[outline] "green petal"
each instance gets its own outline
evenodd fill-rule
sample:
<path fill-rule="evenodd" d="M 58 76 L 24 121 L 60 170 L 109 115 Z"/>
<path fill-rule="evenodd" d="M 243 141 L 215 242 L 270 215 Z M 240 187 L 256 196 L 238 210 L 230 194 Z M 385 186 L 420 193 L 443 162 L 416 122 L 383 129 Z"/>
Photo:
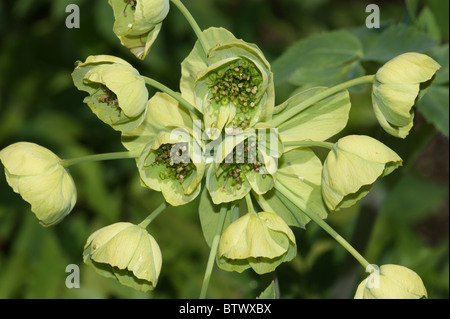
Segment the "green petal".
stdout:
<path fill-rule="evenodd" d="M 328 213 L 323 201 L 321 193 L 321 186 L 322 164 L 319 158 L 309 149 L 303 148 L 292 150 L 286 153 L 281 157 L 275 187 L 276 189 L 279 182 L 281 184 L 297 197 L 295 204 L 300 210 L 300 212 L 290 209 L 292 213 L 297 214 L 304 210 L 315 214 L 323 219 L 327 217 Z M 310 221 L 304 216 L 297 216 L 297 219 L 302 221 L 302 226 L 305 221 Z M 282 197 L 278 196 L 281 201 L 289 208 L 289 202 Z"/>
<path fill-rule="evenodd" d="M 193 49 L 186 59 L 182 63 L 182 74 L 180 86 L 182 97 L 198 108 L 195 102 L 195 92 L 194 94 L 195 82 L 198 74 L 208 68 L 208 63 L 207 58 L 199 41 L 197 41 Z M 207 46 L 206 50 L 208 51 L 219 44 L 235 42 L 237 40 L 231 32 L 223 28 L 209 28 L 203 31 L 204 41 Z M 202 109 L 198 110 L 203 113 Z"/>
<path fill-rule="evenodd" d="M 209 247 L 211 247 L 213 239 L 215 235 L 216 231 L 216 226 L 219 220 L 219 213 L 221 209 L 221 205 L 215 205 L 212 201 L 211 197 L 207 188 L 205 186 L 201 192 L 200 199 L 198 209 L 200 222 L 205 240 Z M 229 205 L 227 210 L 226 217 L 224 222 L 223 229 L 226 229 L 231 223 L 239 218 L 239 207 L 235 205 Z"/>
<path fill-rule="evenodd" d="M 136 56 L 139 60 L 144 60 L 148 54 L 153 44 L 157 38 L 159 34 L 162 27 L 162 23 L 156 25 L 152 30 L 147 33 L 142 34 L 133 36 L 133 35 L 118 36 L 119 39 L 122 45 L 130 50 L 132 54 Z"/>
<path fill-rule="evenodd" d="M 385 64 L 377 71 L 376 76 L 377 81 L 384 83 L 395 83 L 416 84 L 425 82 L 431 79 L 441 66 L 430 57 L 424 54 L 411 52 L 402 54 L 392 59 Z"/>
<path fill-rule="evenodd" d="M 211 196 L 213 203 L 217 205 L 224 203 L 231 202 L 236 200 L 241 199 L 250 192 L 251 188 L 250 183 L 245 179 L 240 189 L 235 186 L 231 186 L 231 180 L 227 180 L 224 173 L 222 173 L 218 176 L 216 176 L 217 167 L 215 163 L 211 163 L 207 170 L 206 177 L 206 186 Z"/>
<path fill-rule="evenodd" d="M 180 128 L 192 131 L 194 124 L 189 112 L 175 100 L 166 94 L 158 92 L 148 101 L 147 111 L 146 116 L 142 124 L 132 131 L 126 132 L 122 132 L 122 144 L 130 151 L 142 151 L 146 144 L 153 140 L 159 131 L 170 131 L 175 128 Z"/>

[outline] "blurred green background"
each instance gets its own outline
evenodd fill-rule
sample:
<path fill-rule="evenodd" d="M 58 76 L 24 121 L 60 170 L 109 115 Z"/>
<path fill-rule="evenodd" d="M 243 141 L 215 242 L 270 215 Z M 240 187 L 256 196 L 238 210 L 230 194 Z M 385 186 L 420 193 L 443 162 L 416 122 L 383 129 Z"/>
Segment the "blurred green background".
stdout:
<path fill-rule="evenodd" d="M 356 90 L 352 95 L 353 104 L 349 126 L 344 133 L 366 134 L 377 138 L 399 153 L 405 161 L 403 168 L 376 183 L 370 194 L 356 207 L 330 215 L 328 222 L 364 254 L 369 261 L 380 265 L 389 263 L 400 264 L 416 271 L 423 279 L 430 298 L 449 298 L 448 184 L 449 170 L 448 109 L 448 1 L 435 0 L 417 1 L 245 0 L 185 0 L 186 4 L 202 28 L 222 25 L 240 38 L 258 45 L 273 65 L 277 88 L 277 102 L 281 103 L 295 88 L 309 84 L 282 80 L 277 72 L 282 69 L 282 54 L 295 43 L 310 36 L 333 30 L 348 29 L 360 39 L 369 52 L 393 54 L 409 49 L 430 54 L 444 66 L 430 97 L 419 105 L 413 130 L 405 141 L 390 137 L 379 128 L 371 108 L 370 92 Z M 85 95 L 75 89 L 70 76 L 75 62 L 97 54 L 116 55 L 130 62 L 141 72 L 177 90 L 180 76 L 180 64 L 192 48 L 196 37 L 177 9 L 173 7 L 163 26 L 162 32 L 144 62 L 137 61 L 119 42 L 112 31 L 113 14 L 106 0 L 0 0 L 0 149 L 19 141 L 35 142 L 50 149 L 63 158 L 123 150 L 119 134 L 98 120 L 82 102 Z M 148 227 L 162 249 L 163 267 L 156 291 L 148 293 L 140 293 L 98 275 L 82 263 L 83 247 L 88 236 L 99 228 L 118 221 L 139 222 L 163 201 L 160 194 L 141 187 L 134 161 L 123 161 L 84 164 L 70 168 L 78 189 L 78 201 L 72 213 L 61 223 L 51 228 L 42 228 L 27 204 L 7 185 L 4 174 L 0 173 L 0 298 L 198 298 L 209 251 L 202 235 L 197 210 L 198 200 L 183 207 L 168 209 Z M 299 254 L 291 263 L 281 265 L 274 274 L 259 276 L 249 270 L 240 275 L 214 269 L 208 294 L 209 298 L 255 298 L 276 275 L 282 298 L 351 298 L 364 273 L 351 257 L 321 229 L 311 223 L 306 230 L 295 229 Z M 370 3 L 378 3 L 383 28 L 369 32 L 364 26 L 367 15 L 365 8 Z M 81 14 L 80 29 L 66 29 L 66 5 L 79 4 Z M 80 265 L 80 289 L 68 289 L 65 285 L 67 264 Z M 367 71 L 376 70 L 384 58 L 375 58 L 360 62 Z M 391 25 L 408 26 L 405 33 L 382 34 Z"/>

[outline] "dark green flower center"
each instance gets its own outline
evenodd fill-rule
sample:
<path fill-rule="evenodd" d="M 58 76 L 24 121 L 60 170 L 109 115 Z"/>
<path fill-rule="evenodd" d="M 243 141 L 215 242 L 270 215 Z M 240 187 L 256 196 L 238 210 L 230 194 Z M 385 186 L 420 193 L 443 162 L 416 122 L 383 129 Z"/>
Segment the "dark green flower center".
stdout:
<path fill-rule="evenodd" d="M 151 165 L 164 165 L 166 170 L 160 173 L 160 178 L 164 180 L 168 178 L 177 179 L 181 183 L 183 183 L 185 179 L 189 177 L 195 169 L 195 165 L 191 162 L 189 154 L 189 143 L 185 142 L 181 142 L 176 144 L 164 144 L 159 147 L 156 151 L 156 155 L 155 160 Z"/>
<path fill-rule="evenodd" d="M 209 102 L 214 101 L 226 105 L 233 103 L 236 108 L 236 114 L 235 119 L 232 124 L 234 128 L 245 128 L 249 126 L 251 117 L 258 102 L 258 92 L 260 92 L 262 79 L 260 72 L 253 63 L 245 59 L 240 59 L 228 65 L 224 68 L 208 76 L 211 81 Z"/>
<path fill-rule="evenodd" d="M 103 92 L 104 93 L 100 95 L 97 100 L 101 103 L 105 103 L 110 106 L 118 107 L 118 100 L 117 95 L 106 87 L 107 86 L 102 85 L 101 88 Z"/>
<path fill-rule="evenodd" d="M 260 172 L 260 170 L 263 165 L 258 159 L 258 144 L 255 138 L 250 137 L 235 147 L 231 153 L 226 156 L 224 161 L 220 164 L 220 168 L 224 171 L 225 177 L 225 182 L 223 188 L 224 190 L 229 181 L 233 187 L 240 189 L 245 180 L 245 174 L 251 171 Z"/>

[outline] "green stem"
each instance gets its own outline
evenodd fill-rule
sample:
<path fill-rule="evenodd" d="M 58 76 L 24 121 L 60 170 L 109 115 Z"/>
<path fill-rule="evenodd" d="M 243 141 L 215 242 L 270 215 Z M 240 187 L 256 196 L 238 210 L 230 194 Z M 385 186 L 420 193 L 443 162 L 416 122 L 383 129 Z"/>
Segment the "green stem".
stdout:
<path fill-rule="evenodd" d="M 211 275 L 215 260 L 218 248 L 220 238 L 227 213 L 227 208 L 224 204 L 220 209 L 218 222 L 216 225 L 215 234 L 212 243 L 207 265 L 200 294 L 200 299 L 205 299 Z"/>
<path fill-rule="evenodd" d="M 326 148 L 331 150 L 334 144 L 329 142 L 311 141 L 306 140 L 304 141 L 291 141 L 283 143 L 283 146 L 288 147 L 319 147 Z"/>
<path fill-rule="evenodd" d="M 88 162 L 92 162 L 109 160 L 128 159 L 132 159 L 136 158 L 141 154 L 137 152 L 131 152 L 125 151 L 127 152 L 119 152 L 99 154 L 91 155 L 75 158 L 64 160 L 61 161 L 61 163 L 64 167 L 68 167 L 74 165 Z"/>
<path fill-rule="evenodd" d="M 248 212 L 250 212 L 256 214 L 255 210 L 254 209 L 250 193 L 246 195 L 245 198 L 248 210 Z"/>
<path fill-rule="evenodd" d="M 197 37 L 202 47 L 205 54 L 206 55 L 208 51 L 208 46 L 206 43 L 206 41 L 202 32 L 196 21 L 189 11 L 183 4 L 180 0 L 171 0 L 173 4 L 177 7 L 184 16 L 188 22 L 191 26 Z"/>
<path fill-rule="evenodd" d="M 359 262 L 365 270 L 370 264 L 363 256 L 340 235 L 330 226 L 321 218 L 313 213 L 312 213 L 307 210 L 302 211 L 312 220 L 315 222 L 323 229 L 340 244 Z M 298 197 L 287 189 L 284 185 L 277 181 L 275 188 L 282 192 L 285 197 L 298 206 L 302 206 L 298 202 Z"/>
<path fill-rule="evenodd" d="M 139 225 L 139 226 L 143 228 L 147 228 L 150 223 L 158 216 L 169 206 L 167 202 L 164 202 L 156 208 L 153 212 L 149 214 L 147 218 L 142 221 Z"/>
<path fill-rule="evenodd" d="M 287 121 L 301 111 L 310 106 L 338 92 L 346 89 L 353 86 L 366 83 L 372 83 L 376 75 L 367 75 L 348 81 L 327 89 L 322 92 L 307 99 L 297 105 L 293 108 L 282 112 L 279 116 L 274 118 L 273 120 L 269 122 L 272 126 L 278 127 L 282 124 Z"/>
<path fill-rule="evenodd" d="M 149 85 L 167 94 L 173 98 L 186 108 L 186 109 L 197 117 L 197 118 L 202 119 L 203 115 L 190 103 L 181 96 L 181 94 L 172 90 L 163 84 L 155 80 L 145 76 L 142 76 L 144 79 L 147 85 Z"/>

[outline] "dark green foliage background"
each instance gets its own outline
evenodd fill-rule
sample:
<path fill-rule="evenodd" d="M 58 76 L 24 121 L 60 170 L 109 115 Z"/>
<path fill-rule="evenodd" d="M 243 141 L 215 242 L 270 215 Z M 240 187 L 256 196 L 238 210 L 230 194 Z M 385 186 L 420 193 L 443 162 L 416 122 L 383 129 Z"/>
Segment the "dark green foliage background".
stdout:
<path fill-rule="evenodd" d="M 431 298 L 449 298 L 448 181 L 449 157 L 448 120 L 448 1 L 341 1 L 319 0 L 185 0 L 186 5 L 202 27 L 223 26 L 240 38 L 258 45 L 272 64 L 279 67 L 281 54 L 297 41 L 322 32 L 347 28 L 364 39 L 367 3 L 379 4 L 384 27 L 401 23 L 415 28 L 410 43 L 414 49 L 426 37 L 423 51 L 428 52 L 447 42 L 447 51 L 443 50 L 447 73 L 440 76 L 438 91 L 427 105 L 419 107 L 412 132 L 406 140 L 393 139 L 380 129 L 371 110 L 370 92 L 357 92 L 352 95 L 353 105 L 348 129 L 344 133 L 366 134 L 377 138 L 399 153 L 405 161 L 404 167 L 376 184 L 369 196 L 356 207 L 330 215 L 328 222 L 363 253 L 369 261 L 379 265 L 389 263 L 401 264 L 415 270 L 423 279 Z M 113 17 L 106 0 L 28 0 L 0 1 L 0 149 L 17 141 L 31 141 L 47 147 L 63 158 L 123 150 L 119 134 L 98 120 L 82 102 L 84 94 L 75 89 L 70 76 L 75 60 L 83 60 L 90 55 L 105 54 L 116 55 L 132 63 L 141 73 L 156 79 L 177 91 L 180 74 L 180 63 L 192 48 L 196 37 L 180 13 L 173 7 L 163 25 L 163 30 L 145 62 L 137 61 L 119 42 L 112 31 Z M 118 221 L 139 222 L 163 201 L 161 195 L 141 187 L 134 161 L 121 161 L 84 164 L 70 168 L 78 189 L 78 201 L 72 213 L 62 223 L 50 228 L 41 227 L 25 202 L 9 188 L 2 172 L 0 176 L 0 298 L 196 298 L 199 293 L 209 251 L 202 235 L 197 211 L 198 201 L 182 207 L 169 209 L 152 223 L 149 229 L 162 248 L 163 266 L 157 289 L 145 295 L 100 276 L 82 263 L 83 247 L 88 236 L 96 229 Z M 299 254 L 291 263 L 282 265 L 276 270 L 281 298 L 351 298 L 365 273 L 345 251 L 317 226 L 310 224 L 307 230 L 295 229 Z M 241 274 L 223 272 L 215 268 L 208 295 L 212 298 L 255 298 L 268 284 L 275 275 L 258 276 L 249 270 Z M 65 285 L 67 264 L 78 264 L 81 270 L 81 289 L 68 289 Z M 81 29 L 67 29 L 65 7 L 71 3 L 78 4 L 81 12 Z M 297 86 L 287 82 L 277 82 L 277 100 L 280 104 Z M 397 42 L 395 37 L 377 44 L 378 52 L 390 52 Z M 366 71 L 374 72 L 382 61 L 362 61 Z"/>

